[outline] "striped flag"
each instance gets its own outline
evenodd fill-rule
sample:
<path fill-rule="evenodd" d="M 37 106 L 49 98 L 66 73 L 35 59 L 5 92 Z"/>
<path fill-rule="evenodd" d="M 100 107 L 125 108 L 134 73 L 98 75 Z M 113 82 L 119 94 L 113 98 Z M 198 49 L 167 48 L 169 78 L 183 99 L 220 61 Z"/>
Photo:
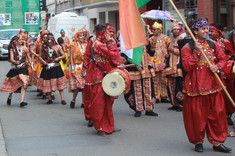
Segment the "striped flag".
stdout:
<path fill-rule="evenodd" d="M 138 8 L 139 8 L 143 6 L 151 0 L 119 0 L 119 8 L 120 28 L 120 40 L 121 52 L 127 55 L 129 61 L 137 65 L 140 65 L 142 57 L 144 46 L 145 45 L 147 44 L 145 32 L 143 24 L 141 20 L 140 15 Z"/>

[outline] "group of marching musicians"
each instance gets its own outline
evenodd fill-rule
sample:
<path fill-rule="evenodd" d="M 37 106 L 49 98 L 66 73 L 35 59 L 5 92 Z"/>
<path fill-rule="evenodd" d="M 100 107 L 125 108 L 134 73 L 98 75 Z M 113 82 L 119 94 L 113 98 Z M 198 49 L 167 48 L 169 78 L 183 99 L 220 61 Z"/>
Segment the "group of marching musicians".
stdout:
<path fill-rule="evenodd" d="M 227 98 L 217 80 L 212 74 L 216 72 L 221 75 L 227 62 L 232 60 L 234 56 L 234 51 L 231 44 L 223 36 L 222 32 L 214 26 L 209 27 L 206 19 L 201 19 L 189 25 L 198 42 L 193 42 L 187 30 L 182 30 L 182 23 L 173 23 L 171 27 L 172 38 L 162 33 L 163 29 L 162 23 L 156 21 L 152 26 L 152 31 L 148 25 L 146 27 L 148 45 L 143 48 L 143 57 L 140 65 L 138 67 L 130 62 L 125 54 L 119 52 L 119 42 L 116 38 L 113 25 L 105 24 L 99 24 L 95 26 L 95 36 L 92 36 L 86 28 L 81 29 L 74 35 L 72 44 L 61 29 L 61 37 L 56 41 L 54 36 L 47 30 L 42 31 L 39 38 L 35 43 L 31 43 L 25 33 L 21 32 L 12 39 L 9 46 L 9 60 L 11 63 L 11 69 L 7 74 L 2 87 L 1 91 L 9 93 L 7 104 L 11 106 L 12 94 L 15 92 L 21 92 L 21 97 L 20 108 L 28 105 L 24 100 L 25 94 L 28 84 L 37 85 L 39 94 L 46 98 L 46 93 L 48 98 L 47 104 L 53 103 L 54 95 L 52 93 L 58 90 L 61 98 L 61 104 L 66 105 L 63 89 L 67 88 L 67 79 L 69 79 L 69 92 L 73 92 L 73 97 L 69 107 L 75 108 L 77 93 L 82 92 L 83 103 L 85 118 L 88 122 L 88 127 L 94 126 L 99 135 L 103 136 L 121 130 L 115 128 L 112 107 L 115 98 L 106 94 L 102 88 L 101 82 L 106 74 L 110 72 L 113 68 L 117 67 L 123 70 L 127 70 L 131 78 L 131 86 L 129 92 L 124 95 L 126 101 L 135 112 L 134 117 L 141 117 L 141 112 L 145 110 L 145 115 L 152 116 L 159 116 L 153 111 L 155 103 L 171 103 L 169 110 L 183 111 L 184 122 L 189 141 L 195 145 L 195 152 L 203 152 L 203 142 L 205 131 L 207 132 L 208 139 L 213 145 L 214 151 L 229 152 L 232 150 L 223 144 L 228 134 L 228 128 L 227 117 L 230 118 L 234 112 L 234 108 Z M 234 78 L 224 77 L 225 73 L 222 78 L 225 80 L 229 92 L 234 100 L 235 86 Z M 212 64 L 210 67 L 203 57 L 200 51 L 204 52 Z M 208 35 L 210 35 L 211 40 L 207 40 Z M 71 69 L 68 68 L 70 64 Z"/>

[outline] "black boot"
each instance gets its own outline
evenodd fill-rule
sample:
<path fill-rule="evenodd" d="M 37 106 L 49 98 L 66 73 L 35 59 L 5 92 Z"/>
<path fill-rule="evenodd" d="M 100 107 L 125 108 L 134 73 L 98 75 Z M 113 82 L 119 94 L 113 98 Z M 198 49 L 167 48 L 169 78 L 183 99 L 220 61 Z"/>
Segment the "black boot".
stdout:
<path fill-rule="evenodd" d="M 48 100 L 46 104 L 52 104 L 52 100 Z"/>
<path fill-rule="evenodd" d="M 197 152 L 203 152 L 204 150 L 203 145 L 201 144 L 196 144 L 195 147 L 194 151 L 195 150 Z"/>
<path fill-rule="evenodd" d="M 7 100 L 7 105 L 11 105 L 11 99 L 9 97 Z"/>
<path fill-rule="evenodd" d="M 146 110 L 145 115 L 150 116 L 158 116 L 158 114 L 152 111 L 147 111 Z"/>
<path fill-rule="evenodd" d="M 25 102 L 21 102 L 20 105 L 20 107 L 24 107 L 25 106 L 29 104 Z"/>
<path fill-rule="evenodd" d="M 219 152 L 228 153 L 232 151 L 232 149 L 227 147 L 222 144 L 218 145 L 220 146 L 213 146 L 213 148 L 214 150 Z"/>
<path fill-rule="evenodd" d="M 136 111 L 134 115 L 134 117 L 140 117 L 141 115 L 141 111 Z"/>
<path fill-rule="evenodd" d="M 65 100 L 62 100 L 61 103 L 62 105 L 66 105 L 67 104 Z"/>
<path fill-rule="evenodd" d="M 84 104 L 82 102 L 81 107 L 82 108 L 84 108 Z"/>
<path fill-rule="evenodd" d="M 75 102 L 73 101 L 71 101 L 70 106 L 70 108 L 75 108 Z"/>
<path fill-rule="evenodd" d="M 93 127 L 93 123 L 92 120 L 88 120 L 88 127 Z"/>

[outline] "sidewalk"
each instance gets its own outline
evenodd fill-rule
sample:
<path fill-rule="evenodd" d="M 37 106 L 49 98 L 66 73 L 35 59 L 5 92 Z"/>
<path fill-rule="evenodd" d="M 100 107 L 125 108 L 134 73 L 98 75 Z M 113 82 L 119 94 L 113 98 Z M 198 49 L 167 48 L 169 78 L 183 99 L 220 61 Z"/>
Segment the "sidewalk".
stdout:
<path fill-rule="evenodd" d="M 1 120 L 0 121 L 0 156 L 7 156 L 6 148 L 5 144 L 5 140 L 4 136 L 3 131 Z"/>

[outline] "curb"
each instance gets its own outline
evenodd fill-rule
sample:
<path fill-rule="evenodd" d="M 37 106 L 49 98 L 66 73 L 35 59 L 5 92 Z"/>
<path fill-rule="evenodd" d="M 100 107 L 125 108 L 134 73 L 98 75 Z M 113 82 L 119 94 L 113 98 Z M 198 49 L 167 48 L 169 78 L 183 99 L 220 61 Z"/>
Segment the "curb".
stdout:
<path fill-rule="evenodd" d="M 6 145 L 5 144 L 5 140 L 4 136 L 3 131 L 1 120 L 0 121 L 0 156 L 7 156 Z"/>

